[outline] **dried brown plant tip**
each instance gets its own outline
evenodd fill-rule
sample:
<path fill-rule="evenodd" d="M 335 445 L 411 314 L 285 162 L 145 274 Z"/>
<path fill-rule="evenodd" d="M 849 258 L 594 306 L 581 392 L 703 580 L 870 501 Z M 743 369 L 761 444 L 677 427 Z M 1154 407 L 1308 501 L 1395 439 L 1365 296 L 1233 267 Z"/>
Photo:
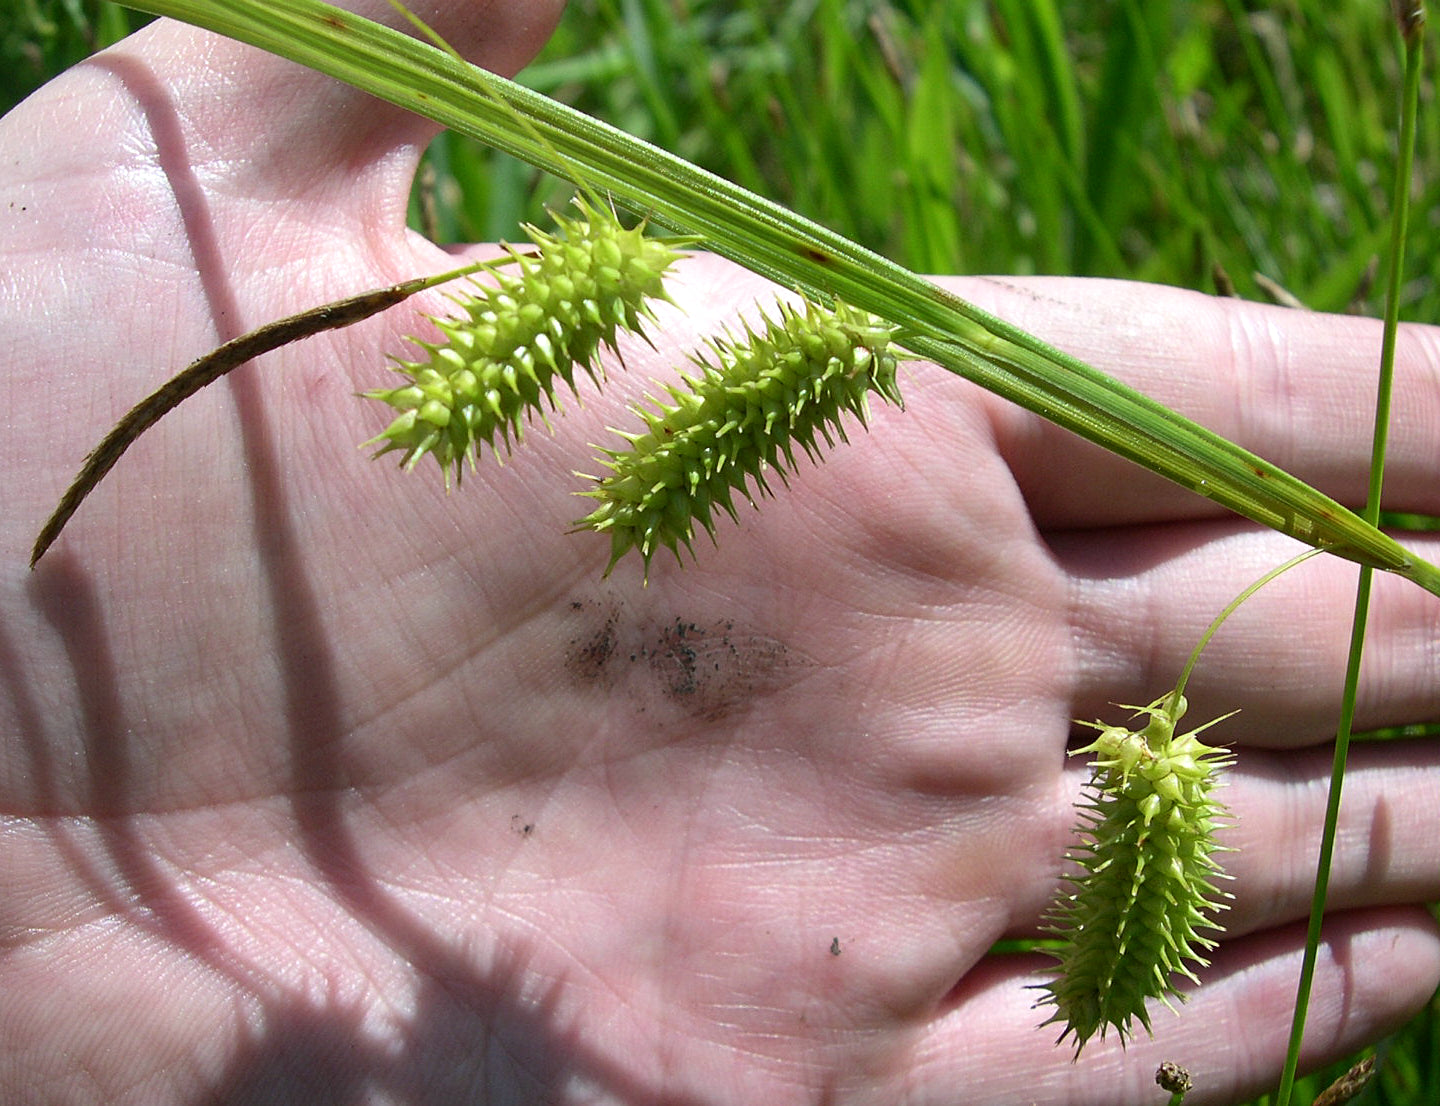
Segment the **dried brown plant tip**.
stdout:
<path fill-rule="evenodd" d="M 1375 1057 L 1371 1056 L 1360 1060 L 1322 1092 L 1314 1101 L 1313 1106 L 1343 1106 L 1357 1097 L 1364 1089 L 1375 1073 Z"/>
<path fill-rule="evenodd" d="M 1423 0 L 1395 0 L 1394 9 L 1397 22 L 1403 38 L 1410 39 L 1421 31 L 1426 21 L 1426 9 Z"/>
<path fill-rule="evenodd" d="M 146 430 L 196 392 L 257 357 L 317 333 L 356 324 L 453 275 L 445 274 L 437 278 L 419 278 L 336 301 L 270 323 L 233 339 L 198 359 L 129 410 L 88 456 L 35 540 L 29 562 L 32 569 L 54 541 L 82 503 L 127 450 Z"/>
<path fill-rule="evenodd" d="M 1180 1065 L 1170 1061 L 1165 1061 L 1160 1064 L 1155 1076 L 1156 1084 L 1173 1095 L 1184 1095 L 1193 1089 L 1193 1081 L 1187 1070 Z"/>

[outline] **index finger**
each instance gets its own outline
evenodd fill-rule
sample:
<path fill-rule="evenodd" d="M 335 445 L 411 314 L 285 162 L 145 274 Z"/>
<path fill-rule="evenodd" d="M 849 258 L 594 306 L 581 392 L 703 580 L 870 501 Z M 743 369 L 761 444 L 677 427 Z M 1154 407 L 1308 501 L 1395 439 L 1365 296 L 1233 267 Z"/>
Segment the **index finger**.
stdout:
<path fill-rule="evenodd" d="M 1134 387 L 1301 478 L 1345 504 L 1357 508 L 1365 495 L 1381 343 L 1379 320 L 1312 313 L 1149 284 L 1067 278 L 953 278 L 942 282 L 959 295 Z M 998 446 L 1014 473 L 1038 524 L 1045 529 L 1084 528 L 1221 516 L 1223 509 L 1006 403 L 989 401 Z M 1435 479 L 1435 459 L 1440 456 L 1440 328 L 1413 324 L 1402 327 L 1396 351 L 1394 410 L 1385 488 L 1387 509 L 1440 514 L 1440 486 Z M 928 373 L 908 390 L 929 392 L 913 410 L 924 413 L 947 395 L 947 380 Z"/>

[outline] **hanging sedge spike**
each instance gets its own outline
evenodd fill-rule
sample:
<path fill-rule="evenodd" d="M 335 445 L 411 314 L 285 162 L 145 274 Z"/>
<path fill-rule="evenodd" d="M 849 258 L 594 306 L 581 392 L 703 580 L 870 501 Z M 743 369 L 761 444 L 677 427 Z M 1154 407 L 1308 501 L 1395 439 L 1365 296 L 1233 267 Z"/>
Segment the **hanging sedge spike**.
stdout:
<path fill-rule="evenodd" d="M 1064 1023 L 1060 1040 L 1073 1035 L 1077 1055 L 1092 1036 L 1113 1027 L 1124 1041 L 1136 1020 L 1150 1033 L 1146 999 L 1158 999 L 1173 1009 L 1176 976 L 1196 981 L 1191 965 L 1206 966 L 1203 953 L 1216 945 L 1198 931 L 1221 929 L 1212 917 L 1225 906 L 1213 881 L 1225 878 L 1212 854 L 1220 850 L 1213 833 L 1229 820 L 1225 809 L 1213 796 L 1218 774 L 1232 759 L 1227 750 L 1206 745 L 1196 736 L 1214 722 L 1177 737 L 1175 727 L 1186 708 L 1183 697 L 1174 705 L 1168 695 L 1143 708 L 1129 708 L 1149 717 L 1139 730 L 1093 723 L 1101 736 L 1077 753 L 1094 753 L 1089 800 L 1082 808 L 1084 843 L 1071 856 L 1084 870 L 1048 920 L 1064 945 L 1055 953 L 1061 964 L 1039 1005 L 1054 1005 L 1054 1014 L 1043 1024 Z"/>
<path fill-rule="evenodd" d="M 524 227 L 536 250 L 508 249 L 518 271 L 497 271 L 494 287 L 477 285 L 475 294 L 454 297 L 463 312 L 459 317 L 433 320 L 445 336 L 439 344 L 414 340 L 428 355 L 421 362 L 398 361 L 393 367 L 409 381 L 400 387 L 363 393 L 400 411 L 386 430 L 366 445 L 379 445 L 375 456 L 402 450 L 402 465 L 409 470 L 427 453 L 458 480 L 463 460 L 473 466 L 479 441 L 496 450 L 498 437 L 507 448 L 522 437 L 524 419 L 533 412 L 555 407 L 556 377 L 574 392 L 576 365 L 597 380 L 600 348 L 615 350 L 617 331 L 639 332 L 652 313 L 648 300 L 666 298 L 662 278 L 694 238 L 646 238 L 643 226 L 625 230 L 612 213 L 577 198 L 578 217 L 555 216 L 557 234 Z"/>
<path fill-rule="evenodd" d="M 679 545 L 691 549 L 697 522 L 713 539 L 716 507 L 735 519 L 734 490 L 749 498 L 748 483 L 769 495 L 764 470 L 772 467 L 782 478 L 795 467 L 794 444 L 814 460 L 824 446 L 847 440 L 841 419 L 848 411 L 864 425 L 868 392 L 900 405 L 891 325 L 841 303 L 830 309 L 805 300 L 798 308 L 781 302 L 776 317 L 763 316 L 758 332 L 747 324 L 743 337 L 711 338 L 708 351 L 692 358 L 700 373 L 684 375 L 685 387 L 668 387 L 671 402 L 649 398 L 653 409 L 635 408 L 648 429 L 639 435 L 616 430 L 630 448 L 604 451 L 610 473 L 584 494 L 600 501 L 600 506 L 576 525 L 611 536 L 612 545 L 607 574 L 628 550 L 637 548 L 647 566 L 658 549 L 667 548 L 679 558 Z"/>

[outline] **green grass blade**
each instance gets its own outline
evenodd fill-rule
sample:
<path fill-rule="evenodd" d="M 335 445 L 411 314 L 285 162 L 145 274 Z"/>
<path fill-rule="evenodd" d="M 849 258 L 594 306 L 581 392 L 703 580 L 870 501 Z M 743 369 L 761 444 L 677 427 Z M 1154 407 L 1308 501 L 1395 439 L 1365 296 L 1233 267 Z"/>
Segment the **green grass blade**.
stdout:
<path fill-rule="evenodd" d="M 1398 573 L 1440 595 L 1440 569 L 1413 556 L 1373 526 L 1301 481 L 1129 388 L 847 239 L 687 162 L 515 84 L 459 61 L 426 43 L 315 0 L 136 0 L 133 7 L 186 21 L 294 60 L 564 177 L 583 172 L 586 185 L 664 223 L 705 237 L 708 247 L 770 279 L 822 299 L 837 297 L 897 323 L 905 346 L 998 394 L 1253 520 L 1362 564 Z"/>
<path fill-rule="evenodd" d="M 1425 17 L 1423 5 L 1414 5 L 1418 16 L 1409 24 L 1401 17 L 1405 65 L 1391 239 L 1386 268 L 1386 304 L 1372 446 L 1372 460 L 1364 517 L 1374 523 L 1380 519 L 1384 471 L 1390 425 L 1394 362 L 1407 234 Z M 1338 828 L 1339 811 L 1353 723 L 1372 587 L 1373 571 L 1367 565 L 1360 570 L 1342 698 L 1342 709 L 1334 748 L 1325 819 L 1308 922 L 1306 944 L 1286 1060 L 1278 1096 L 1279 1106 L 1288 1106 L 1293 1093 L 1319 947 Z"/>

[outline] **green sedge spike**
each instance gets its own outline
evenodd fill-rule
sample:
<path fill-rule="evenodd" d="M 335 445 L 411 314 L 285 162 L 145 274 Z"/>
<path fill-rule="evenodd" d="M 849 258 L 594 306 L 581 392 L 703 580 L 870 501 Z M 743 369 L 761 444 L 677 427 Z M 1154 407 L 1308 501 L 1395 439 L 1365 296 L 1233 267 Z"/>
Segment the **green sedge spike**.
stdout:
<path fill-rule="evenodd" d="M 1228 822 L 1228 813 L 1213 795 L 1220 771 L 1232 763 L 1229 751 L 1203 744 L 1196 735 L 1222 718 L 1178 737 L 1174 730 L 1185 709 L 1185 699 L 1171 694 L 1143 708 L 1127 707 L 1149 718 L 1138 730 L 1089 722 L 1101 735 L 1078 753 L 1094 753 L 1089 801 L 1082 806 L 1084 843 L 1069 857 L 1084 869 L 1050 917 L 1052 931 L 1062 939 L 1057 976 L 1038 1005 L 1054 1005 L 1054 1014 L 1043 1024 L 1064 1023 L 1059 1042 L 1073 1035 L 1077 1056 L 1090 1038 L 1114 1027 L 1123 1040 L 1132 1035 L 1135 1022 L 1152 1031 L 1146 1000 L 1158 999 L 1173 1010 L 1172 998 L 1183 1000 L 1175 985 L 1176 977 L 1197 981 L 1191 965 L 1207 966 L 1204 953 L 1216 945 L 1199 931 L 1221 929 L 1214 919 L 1228 897 L 1214 883 L 1225 877 L 1213 854 L 1221 850 L 1213 835 Z"/>
<path fill-rule="evenodd" d="M 421 362 L 397 361 L 393 368 L 409 380 L 400 387 L 363 393 L 400 411 L 386 430 L 366 444 L 378 446 L 375 456 L 401 450 L 403 467 L 410 470 L 428 453 L 458 480 L 465 460 L 473 467 L 480 441 L 497 451 L 497 438 L 507 448 L 523 436 L 523 421 L 532 413 L 556 408 L 555 390 L 557 377 L 574 393 L 576 365 L 598 382 L 600 348 L 616 349 L 617 331 L 640 333 L 644 322 L 653 318 L 650 301 L 667 298 L 662 279 L 695 238 L 647 238 L 643 225 L 625 230 L 612 212 L 577 198 L 578 217 L 555 216 L 557 234 L 525 226 L 535 250 L 508 249 L 518 272 L 497 272 L 495 286 L 476 285 L 476 293 L 453 297 L 463 312 L 458 318 L 433 319 L 445 337 L 439 344 L 412 340 L 428 354 Z"/>
<path fill-rule="evenodd" d="M 576 526 L 611 536 L 612 545 L 607 574 L 629 549 L 638 549 L 647 567 L 658 549 L 691 549 L 697 522 L 714 540 L 715 508 L 736 519 L 733 490 L 750 499 L 749 482 L 764 495 L 770 493 L 763 471 L 768 467 L 784 478 L 795 466 L 794 444 L 815 460 L 824 446 L 847 440 L 841 419 L 847 411 L 865 425 L 868 392 L 899 405 L 892 325 L 842 303 L 828 309 L 806 300 L 798 308 L 781 302 L 776 318 L 763 315 L 759 331 L 746 324 L 742 338 L 727 335 L 708 340 L 708 351 L 692 358 L 700 373 L 684 375 L 685 387 L 668 387 L 671 403 L 649 397 L 653 409 L 634 408 L 648 428 L 641 434 L 614 431 L 630 444 L 627 450 L 604 450 L 611 473 L 585 494 L 602 504 Z"/>

